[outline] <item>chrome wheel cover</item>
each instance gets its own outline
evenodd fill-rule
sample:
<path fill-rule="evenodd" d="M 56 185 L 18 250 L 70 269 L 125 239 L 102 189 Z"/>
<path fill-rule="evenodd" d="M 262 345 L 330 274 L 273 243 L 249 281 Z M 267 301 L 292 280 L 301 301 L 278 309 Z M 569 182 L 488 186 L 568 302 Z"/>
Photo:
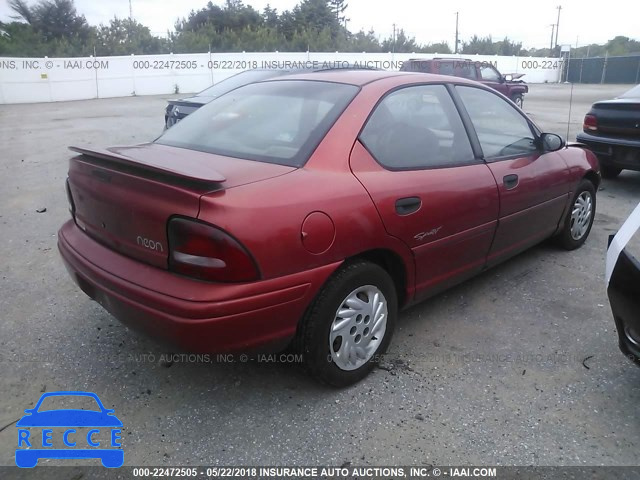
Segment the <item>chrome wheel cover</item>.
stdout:
<path fill-rule="evenodd" d="M 340 370 L 350 371 L 358 369 L 371 359 L 383 340 L 386 330 L 388 314 L 387 301 L 383 294 L 376 286 L 366 285 L 353 290 L 341 303 L 336 313 L 329 332 L 329 347 L 333 361 Z"/>
<path fill-rule="evenodd" d="M 576 199 L 572 210 L 570 224 L 570 229 L 571 237 L 575 240 L 580 240 L 586 233 L 590 224 L 593 211 L 593 202 L 591 194 L 587 191 L 583 191 Z"/>

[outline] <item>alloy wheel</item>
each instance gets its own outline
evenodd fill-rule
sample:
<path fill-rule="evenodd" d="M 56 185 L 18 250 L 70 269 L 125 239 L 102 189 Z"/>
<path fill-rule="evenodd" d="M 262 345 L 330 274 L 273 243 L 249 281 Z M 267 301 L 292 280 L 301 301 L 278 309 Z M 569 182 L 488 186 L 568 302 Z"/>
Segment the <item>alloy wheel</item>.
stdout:
<path fill-rule="evenodd" d="M 341 303 L 334 317 L 329 334 L 329 344 L 332 360 L 339 369 L 348 371 L 358 369 L 372 358 L 383 340 L 386 331 L 388 312 L 387 301 L 381 290 L 371 284 L 354 289 Z"/>

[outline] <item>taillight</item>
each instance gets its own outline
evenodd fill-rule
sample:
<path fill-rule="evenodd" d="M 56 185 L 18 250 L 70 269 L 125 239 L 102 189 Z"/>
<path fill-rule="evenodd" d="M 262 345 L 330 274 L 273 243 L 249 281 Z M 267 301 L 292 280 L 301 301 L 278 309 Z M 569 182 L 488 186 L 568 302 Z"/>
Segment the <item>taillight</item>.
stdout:
<path fill-rule="evenodd" d="M 597 119 L 594 115 L 590 114 L 587 114 L 584 119 L 583 126 L 583 130 L 586 132 L 593 131 L 597 131 L 598 129 Z"/>
<path fill-rule="evenodd" d="M 168 234 L 170 251 L 169 260 L 169 269 L 174 272 L 197 279 L 216 282 L 248 282 L 258 280 L 260 276 L 255 262 L 251 256 L 241 244 L 227 233 L 211 225 L 189 219 L 176 217 L 170 220 L 168 226 Z"/>

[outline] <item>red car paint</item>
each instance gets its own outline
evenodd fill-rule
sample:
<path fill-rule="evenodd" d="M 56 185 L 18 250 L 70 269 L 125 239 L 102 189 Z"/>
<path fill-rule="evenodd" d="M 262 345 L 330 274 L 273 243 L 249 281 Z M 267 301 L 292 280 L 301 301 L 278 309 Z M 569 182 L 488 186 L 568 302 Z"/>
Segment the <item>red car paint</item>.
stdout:
<path fill-rule="evenodd" d="M 500 161 L 464 166 L 392 172 L 383 168 L 357 139 L 372 110 L 385 94 L 401 86 L 436 83 L 482 86 L 463 79 L 429 75 L 368 71 L 312 73 L 287 77 L 287 81 L 330 81 L 357 85 L 360 90 L 301 168 L 244 160 L 163 145 L 147 144 L 84 154 L 70 159 L 69 187 L 75 219 L 64 224 L 59 233 L 59 251 L 75 283 L 121 321 L 191 352 L 222 352 L 246 350 L 277 350 L 292 340 L 302 316 L 327 280 L 348 259 L 361 255 L 384 264 L 395 280 L 401 305 L 406 307 L 512 256 L 559 231 L 578 182 L 586 177 L 599 182 L 598 162 L 590 152 L 577 147 Z M 188 278 L 168 271 L 167 221 L 175 215 L 197 219 L 225 231 L 243 246 L 256 264 L 261 279 L 244 283 L 212 283 Z M 398 216 L 393 207 L 398 197 L 422 197 L 422 207 L 412 215 Z M 520 184 L 510 191 L 503 188 L 502 177 L 517 172 Z"/>

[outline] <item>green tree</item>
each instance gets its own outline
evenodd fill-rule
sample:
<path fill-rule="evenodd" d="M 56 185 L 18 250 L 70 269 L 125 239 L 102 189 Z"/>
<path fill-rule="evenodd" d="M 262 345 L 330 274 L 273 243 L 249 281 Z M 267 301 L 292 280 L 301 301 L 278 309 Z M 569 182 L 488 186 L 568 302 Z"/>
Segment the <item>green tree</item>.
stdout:
<path fill-rule="evenodd" d="M 366 32 L 361 30 L 349 38 L 348 45 L 342 50 L 356 52 L 368 52 L 370 53 L 382 51 L 380 43 L 373 30 Z"/>
<path fill-rule="evenodd" d="M 328 0 L 329 5 L 331 10 L 335 15 L 337 23 L 341 25 L 344 25 L 346 19 L 345 12 L 348 7 L 346 0 Z"/>
<path fill-rule="evenodd" d="M 606 43 L 604 47 L 609 56 L 616 56 L 627 55 L 635 53 L 640 53 L 640 42 L 629 38 L 625 36 L 617 36 Z"/>
<path fill-rule="evenodd" d="M 328 28 L 333 34 L 337 34 L 340 24 L 331 10 L 326 0 L 303 0 L 298 6 L 294 8 L 293 13 L 295 19 L 297 30 L 301 31 L 317 32 L 319 33 Z"/>
<path fill-rule="evenodd" d="M 465 54 L 469 54 L 492 55 L 496 54 L 496 48 L 492 40 L 491 36 L 483 37 L 479 37 L 474 34 L 468 42 L 463 42 L 462 53 Z"/>
<path fill-rule="evenodd" d="M 98 32 L 96 50 L 97 55 L 153 54 L 168 53 L 168 49 L 165 41 L 152 35 L 149 28 L 134 20 L 129 18 L 121 19 L 114 17 L 110 22 L 108 26 L 101 25 Z"/>
<path fill-rule="evenodd" d="M 39 56 L 52 55 L 50 47 L 34 29 L 30 24 L 18 22 L 12 22 L 8 23 L 0 23 L 0 55 L 5 56 Z"/>
<path fill-rule="evenodd" d="M 432 53 L 445 54 L 449 54 L 453 53 L 447 42 L 444 41 L 422 46 L 416 51 L 423 53 Z"/>
<path fill-rule="evenodd" d="M 264 20 L 264 24 L 267 28 L 272 29 L 277 29 L 279 20 L 277 9 L 272 8 L 268 3 L 263 12 L 262 16 Z"/>
<path fill-rule="evenodd" d="M 519 55 L 522 49 L 522 43 L 517 43 L 508 39 L 506 36 L 502 41 L 494 43 L 495 49 L 495 54 L 499 55 L 510 56 Z"/>
<path fill-rule="evenodd" d="M 415 37 L 408 37 L 403 29 L 400 29 L 396 34 L 395 38 L 392 36 L 384 40 L 381 45 L 382 51 L 408 53 L 419 51 L 420 47 L 416 42 Z"/>
<path fill-rule="evenodd" d="M 13 19 L 26 21 L 45 41 L 60 40 L 64 39 L 69 41 L 78 40 L 87 42 L 95 33 L 95 29 L 89 26 L 84 15 L 78 15 L 73 0 L 41 0 L 33 6 L 29 6 L 25 0 L 9 0 L 9 6 L 17 14 Z"/>

